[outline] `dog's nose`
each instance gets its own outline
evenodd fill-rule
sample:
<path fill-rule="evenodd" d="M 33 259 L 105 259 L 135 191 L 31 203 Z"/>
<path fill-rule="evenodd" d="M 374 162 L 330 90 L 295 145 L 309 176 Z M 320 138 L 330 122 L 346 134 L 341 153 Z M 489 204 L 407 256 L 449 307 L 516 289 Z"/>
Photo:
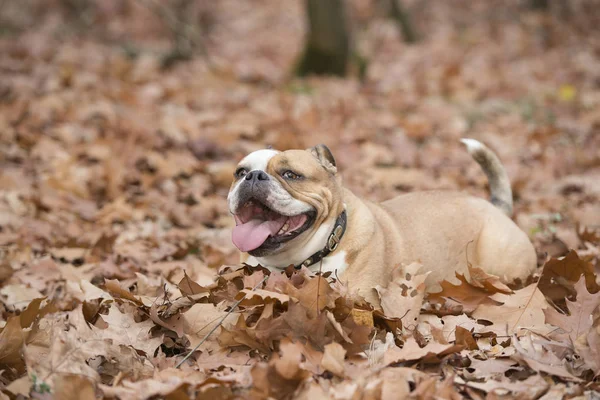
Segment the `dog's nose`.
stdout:
<path fill-rule="evenodd" d="M 263 171 L 257 170 L 253 170 L 255 171 L 250 171 L 245 177 L 246 180 L 254 182 L 255 181 L 263 181 L 268 180 L 268 175 Z"/>

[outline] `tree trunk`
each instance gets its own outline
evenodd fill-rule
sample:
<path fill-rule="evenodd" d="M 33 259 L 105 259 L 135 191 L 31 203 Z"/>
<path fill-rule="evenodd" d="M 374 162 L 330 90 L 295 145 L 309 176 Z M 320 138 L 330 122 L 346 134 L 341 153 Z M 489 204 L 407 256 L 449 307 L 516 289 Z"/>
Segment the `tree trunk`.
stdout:
<path fill-rule="evenodd" d="M 391 12 L 392 17 L 396 20 L 397 24 L 401 31 L 403 36 L 406 43 L 414 43 L 418 40 L 418 36 L 414 28 L 412 23 L 412 19 L 409 13 L 405 8 L 403 4 L 401 4 L 400 0 L 390 0 Z"/>
<path fill-rule="evenodd" d="M 304 53 L 299 63 L 297 72 L 301 77 L 312 74 L 344 76 L 348 70 L 348 65 L 351 53 L 351 44 L 349 28 L 344 0 L 306 0 L 306 7 L 309 24 L 309 32 L 306 42 Z"/>
<path fill-rule="evenodd" d="M 549 0 L 530 0 L 530 8 L 537 10 L 544 10 L 544 11 L 549 9 L 550 3 L 549 5 Z"/>

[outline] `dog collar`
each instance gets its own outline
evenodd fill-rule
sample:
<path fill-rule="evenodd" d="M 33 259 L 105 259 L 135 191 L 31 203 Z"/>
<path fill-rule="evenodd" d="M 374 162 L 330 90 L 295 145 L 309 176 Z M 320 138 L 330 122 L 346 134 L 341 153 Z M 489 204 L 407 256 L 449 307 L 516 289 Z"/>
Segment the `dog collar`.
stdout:
<path fill-rule="evenodd" d="M 337 218 L 333 229 L 328 237 L 326 245 L 323 249 L 316 252 L 300 264 L 294 266 L 296 270 L 304 267 L 308 267 L 320 261 L 332 252 L 338 247 L 339 243 L 345 232 L 347 223 L 347 214 L 345 209 Z"/>

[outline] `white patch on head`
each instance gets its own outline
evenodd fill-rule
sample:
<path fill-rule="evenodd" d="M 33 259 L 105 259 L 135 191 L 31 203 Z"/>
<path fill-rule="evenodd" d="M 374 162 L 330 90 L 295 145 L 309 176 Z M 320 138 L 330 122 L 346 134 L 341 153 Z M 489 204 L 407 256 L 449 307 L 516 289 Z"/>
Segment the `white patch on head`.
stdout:
<path fill-rule="evenodd" d="M 466 138 L 459 140 L 467 147 L 467 151 L 471 154 L 475 153 L 482 149 L 484 147 L 482 143 L 474 139 Z"/>
<path fill-rule="evenodd" d="M 267 166 L 269 161 L 276 155 L 280 153 L 279 151 L 270 149 L 261 149 L 253 152 L 246 156 L 238 165 L 238 167 L 242 167 L 248 169 L 248 171 L 259 170 L 266 171 Z"/>
<path fill-rule="evenodd" d="M 276 155 L 280 153 L 279 151 L 270 149 L 261 149 L 263 150 L 258 150 L 251 153 L 245 157 L 238 163 L 238 167 L 246 168 L 248 171 L 259 170 L 265 171 L 270 160 Z M 230 190 L 227 198 L 229 205 L 230 212 L 232 212 L 238 208 L 238 190 L 243 180 L 241 178 L 232 190 Z"/>

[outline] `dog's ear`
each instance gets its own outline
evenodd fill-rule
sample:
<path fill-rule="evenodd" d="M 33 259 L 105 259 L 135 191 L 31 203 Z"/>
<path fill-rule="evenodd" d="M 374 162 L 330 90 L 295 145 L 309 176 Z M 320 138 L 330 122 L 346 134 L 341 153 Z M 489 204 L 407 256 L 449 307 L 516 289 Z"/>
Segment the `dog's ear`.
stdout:
<path fill-rule="evenodd" d="M 311 154 L 317 158 L 324 168 L 333 174 L 337 173 L 336 163 L 332 153 L 328 147 L 322 143 L 318 145 L 311 148 L 307 149 Z"/>

